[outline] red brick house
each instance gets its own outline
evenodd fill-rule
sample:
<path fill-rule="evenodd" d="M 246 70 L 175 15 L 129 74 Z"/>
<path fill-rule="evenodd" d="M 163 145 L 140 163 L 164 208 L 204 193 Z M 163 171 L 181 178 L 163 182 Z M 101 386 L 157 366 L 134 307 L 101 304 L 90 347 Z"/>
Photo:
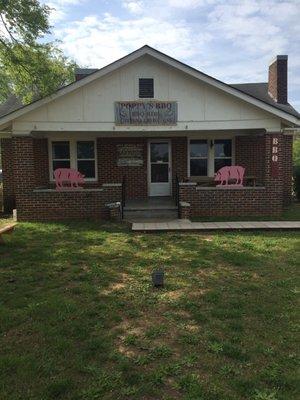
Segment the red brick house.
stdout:
<path fill-rule="evenodd" d="M 287 56 L 277 56 L 269 68 L 269 79 L 267 83 L 228 85 L 180 62 L 148 46 L 144 47 L 101 69 L 78 70 L 75 82 L 42 99 L 23 107 L 12 104 L 1 107 L 0 126 L 3 172 L 4 205 L 7 212 L 17 207 L 18 220 L 55 220 L 71 218 L 105 218 L 108 214 L 107 203 L 119 202 L 126 205 L 157 196 L 174 200 L 174 206 L 182 217 L 195 216 L 231 216 L 278 215 L 291 201 L 292 173 L 292 133 L 300 124 L 300 115 L 287 101 Z M 86 176 L 83 190 L 55 190 L 53 171 L 61 167 L 77 169 Z M 242 188 L 215 187 L 213 177 L 217 170 L 227 165 L 239 165 L 245 167 L 245 182 Z"/>

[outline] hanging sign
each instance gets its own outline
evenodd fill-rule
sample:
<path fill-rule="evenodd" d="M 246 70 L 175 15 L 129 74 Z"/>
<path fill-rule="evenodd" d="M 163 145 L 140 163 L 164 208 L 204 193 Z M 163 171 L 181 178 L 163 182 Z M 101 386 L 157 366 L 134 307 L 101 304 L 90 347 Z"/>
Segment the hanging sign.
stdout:
<path fill-rule="evenodd" d="M 275 178 L 277 178 L 279 174 L 279 164 L 278 160 L 279 144 L 279 137 L 277 136 L 272 136 L 271 141 L 271 176 Z"/>
<path fill-rule="evenodd" d="M 126 101 L 122 102 L 115 102 L 115 123 L 118 125 L 176 125 L 177 121 L 177 102 L 173 101 Z"/>
<path fill-rule="evenodd" d="M 121 144 L 117 145 L 117 151 L 118 155 L 117 164 L 119 166 L 142 166 L 143 164 L 143 145 L 139 144 Z"/>

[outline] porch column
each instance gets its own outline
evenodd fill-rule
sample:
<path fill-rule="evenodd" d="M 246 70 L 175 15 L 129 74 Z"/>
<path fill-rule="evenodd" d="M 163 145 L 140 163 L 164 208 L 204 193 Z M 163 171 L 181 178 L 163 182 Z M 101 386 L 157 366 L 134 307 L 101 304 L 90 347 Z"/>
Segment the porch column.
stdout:
<path fill-rule="evenodd" d="M 270 212 L 271 213 L 275 212 L 280 213 L 282 212 L 283 202 L 283 188 L 285 184 L 284 181 L 284 165 L 285 151 L 284 147 L 285 141 L 283 134 L 280 132 L 269 132 L 264 135 L 265 141 L 265 186 L 267 190 L 268 198 L 265 200 L 269 202 Z"/>
<path fill-rule="evenodd" d="M 1 150 L 2 169 L 3 177 L 3 202 L 4 212 L 7 213 L 13 212 L 12 211 L 15 206 L 15 199 L 14 182 L 13 159 L 13 144 L 11 138 L 5 138 L 1 140 L 1 144 L 0 142 Z"/>
<path fill-rule="evenodd" d="M 22 214 L 27 205 L 30 200 L 30 196 L 32 192 L 36 185 L 35 177 L 34 160 L 34 145 L 33 138 L 28 136 L 19 136 L 17 137 L 13 137 L 12 141 L 13 145 L 13 154 L 14 176 L 16 199 L 16 207 L 18 212 L 18 216 Z"/>

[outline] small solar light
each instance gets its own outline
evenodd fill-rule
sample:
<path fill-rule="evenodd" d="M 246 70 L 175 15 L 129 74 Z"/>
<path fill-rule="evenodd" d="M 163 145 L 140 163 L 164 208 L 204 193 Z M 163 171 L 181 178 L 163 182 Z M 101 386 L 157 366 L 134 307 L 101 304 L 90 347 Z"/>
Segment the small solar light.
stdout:
<path fill-rule="evenodd" d="M 165 286 L 164 285 L 164 271 L 162 270 L 156 270 L 152 272 L 152 280 L 153 286 L 157 288 Z"/>

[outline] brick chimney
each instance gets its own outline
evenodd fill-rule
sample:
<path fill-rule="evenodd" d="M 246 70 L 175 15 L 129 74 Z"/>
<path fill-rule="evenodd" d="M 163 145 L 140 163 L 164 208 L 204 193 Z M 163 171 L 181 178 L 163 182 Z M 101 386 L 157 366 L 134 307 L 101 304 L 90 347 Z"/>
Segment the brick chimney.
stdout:
<path fill-rule="evenodd" d="M 270 63 L 269 67 L 268 88 L 268 92 L 271 97 L 278 103 L 283 104 L 287 104 L 288 100 L 287 72 L 288 56 L 286 55 L 277 55 L 275 59 Z"/>

